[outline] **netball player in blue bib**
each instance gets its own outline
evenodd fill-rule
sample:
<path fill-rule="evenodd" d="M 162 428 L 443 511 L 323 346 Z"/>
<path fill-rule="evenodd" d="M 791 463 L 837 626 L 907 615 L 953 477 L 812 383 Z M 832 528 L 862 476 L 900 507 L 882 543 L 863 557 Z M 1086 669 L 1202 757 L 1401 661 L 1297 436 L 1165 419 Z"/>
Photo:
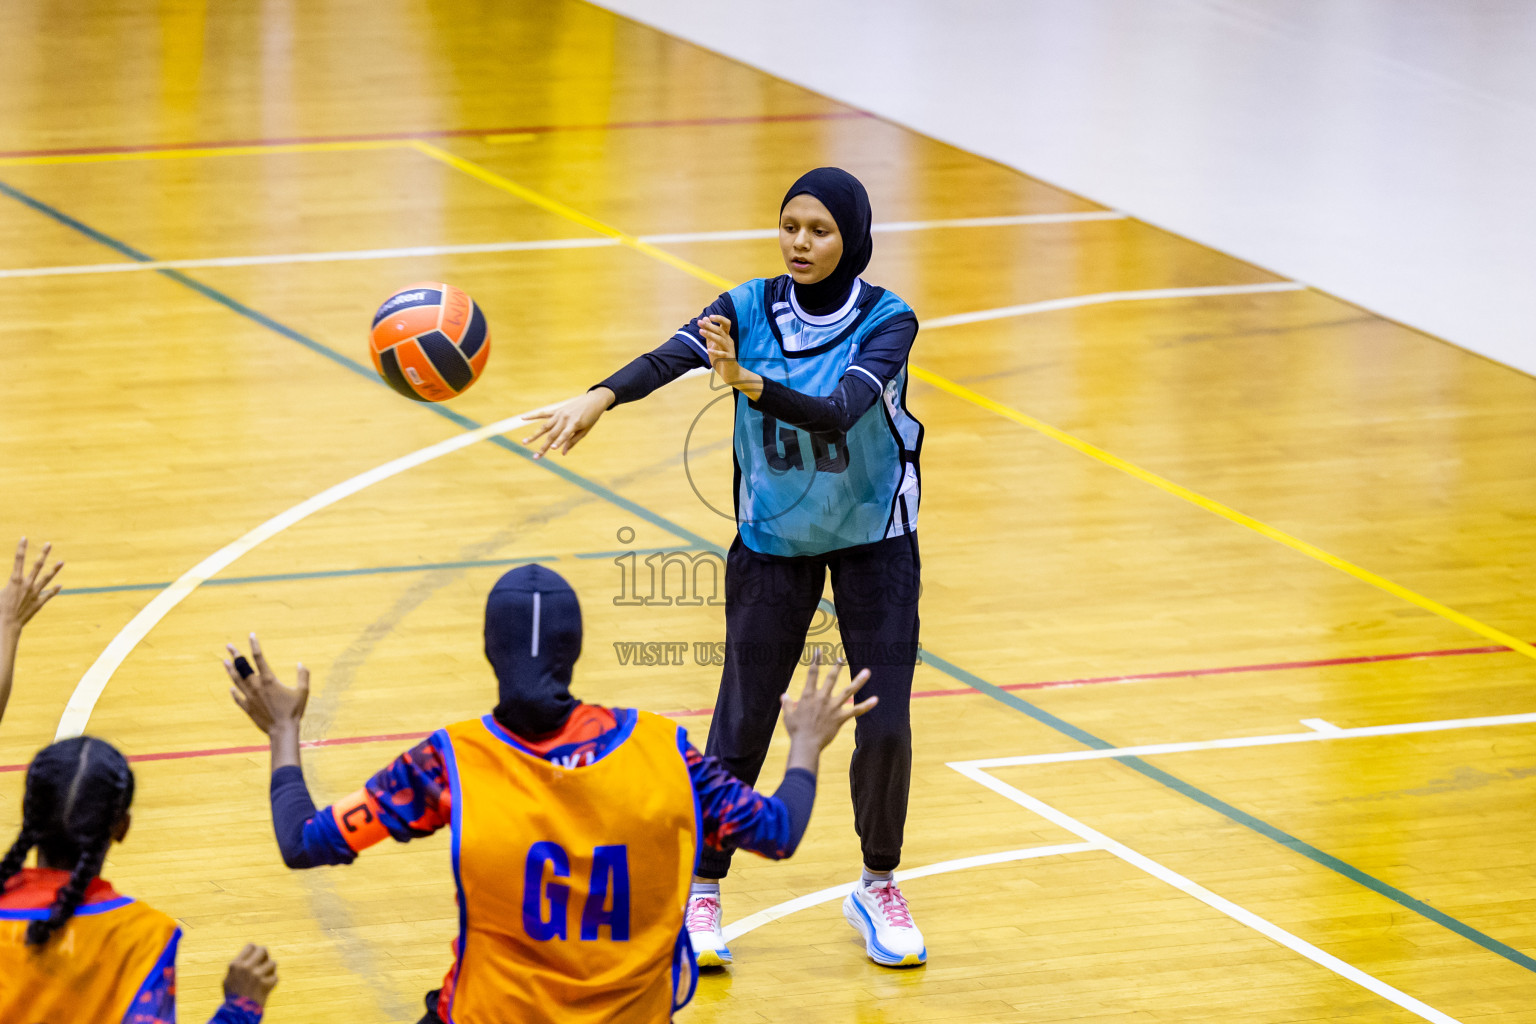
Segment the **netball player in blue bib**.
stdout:
<path fill-rule="evenodd" d="M 899 863 L 909 790 L 911 749 L 909 701 L 918 641 L 919 554 L 916 536 L 923 426 L 906 410 L 907 358 L 919 324 L 900 297 L 860 279 L 872 252 L 870 204 L 863 184 L 842 169 L 819 167 L 794 182 L 780 207 L 779 242 L 788 274 L 753 280 L 725 292 L 669 340 L 578 397 L 527 415 L 548 420 L 528 442 L 545 439 L 537 457 L 554 447 L 566 454 L 613 405 L 635 401 L 694 368 L 710 367 L 735 391 L 734 447 L 738 533 L 728 553 L 726 575 L 727 657 L 706 750 L 749 785 L 758 775 L 788 686 L 830 571 L 838 624 L 850 668 L 872 670 L 865 692 L 880 697 L 877 707 L 858 721 L 850 774 L 856 826 L 863 854 L 863 876 L 843 905 L 845 917 L 863 934 L 869 956 L 880 965 L 907 966 L 926 962 L 926 946 L 892 874 Z M 687 918 L 700 964 L 730 964 L 720 925 L 719 882 L 729 870 L 730 854 L 701 850 Z"/>

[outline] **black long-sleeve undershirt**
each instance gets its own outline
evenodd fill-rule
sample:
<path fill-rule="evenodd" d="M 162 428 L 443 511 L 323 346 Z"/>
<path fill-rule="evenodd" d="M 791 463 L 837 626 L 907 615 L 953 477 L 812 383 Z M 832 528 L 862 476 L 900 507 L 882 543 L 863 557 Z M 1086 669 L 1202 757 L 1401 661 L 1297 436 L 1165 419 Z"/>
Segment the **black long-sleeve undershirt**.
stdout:
<path fill-rule="evenodd" d="M 762 379 L 762 393 L 752 404 L 760 410 L 787 424 L 814 433 L 845 433 L 874 405 L 880 394 L 871 382 L 857 374 L 849 373 L 842 378 L 832 395 L 825 397 L 811 396 L 787 387 L 766 377 Z"/>
<path fill-rule="evenodd" d="M 816 775 L 807 769 L 793 768 L 787 770 L 781 784 L 772 796 L 783 804 L 788 814 L 789 822 L 789 840 L 786 846 L 791 853 L 797 849 L 810 820 L 816 793 Z"/>
<path fill-rule="evenodd" d="M 306 849 L 303 839 L 304 824 L 315 815 L 316 809 L 300 768 L 296 766 L 283 766 L 272 773 L 270 784 L 270 798 L 275 834 L 284 863 L 289 868 L 300 869 L 321 866 Z M 332 864 L 350 863 L 350 859 L 327 861 Z"/>
<path fill-rule="evenodd" d="M 608 387 L 615 395 L 614 406 L 641 399 L 693 369 L 707 368 L 710 364 L 699 350 L 675 335 L 650 352 L 644 353 L 593 387 Z"/>

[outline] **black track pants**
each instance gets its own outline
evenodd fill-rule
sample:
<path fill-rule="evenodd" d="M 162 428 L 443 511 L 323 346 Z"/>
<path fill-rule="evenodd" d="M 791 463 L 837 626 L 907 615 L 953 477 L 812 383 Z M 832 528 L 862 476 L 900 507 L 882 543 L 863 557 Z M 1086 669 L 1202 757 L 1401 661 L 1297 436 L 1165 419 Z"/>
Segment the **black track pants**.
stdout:
<path fill-rule="evenodd" d="M 856 748 L 849 768 L 856 827 L 866 865 L 873 870 L 893 870 L 899 862 L 907 809 L 911 761 L 910 698 L 919 634 L 920 559 L 915 533 L 819 555 L 787 558 L 761 554 L 746 547 L 738 536 L 733 542 L 726 562 L 726 661 L 705 753 L 720 758 L 736 777 L 755 785 L 780 713 L 779 698 L 793 680 L 806 642 L 842 643 L 848 664 L 843 681 L 868 667 L 872 675 L 858 697 L 879 696 L 879 705 L 854 723 Z M 838 629 L 806 636 L 813 623 L 826 621 L 816 609 L 830 569 Z M 726 876 L 731 854 L 703 848 L 697 873 L 710 879 Z"/>

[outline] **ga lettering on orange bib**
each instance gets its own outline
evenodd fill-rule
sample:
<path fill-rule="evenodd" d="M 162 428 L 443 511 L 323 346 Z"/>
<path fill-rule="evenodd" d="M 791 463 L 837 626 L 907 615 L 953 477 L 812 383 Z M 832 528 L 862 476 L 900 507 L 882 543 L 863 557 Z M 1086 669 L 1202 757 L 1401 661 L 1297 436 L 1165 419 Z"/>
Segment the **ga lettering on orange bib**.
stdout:
<path fill-rule="evenodd" d="M 575 767 L 559 766 L 521 748 L 490 716 L 453 725 L 440 733 L 452 790 L 452 851 L 461 914 L 455 961 L 438 1008 L 448 1024 L 625 1022 L 663 1024 L 691 995 L 696 972 L 682 922 L 698 843 L 697 806 L 682 747 L 682 729 L 657 715 L 619 710 L 626 735 L 598 761 Z"/>

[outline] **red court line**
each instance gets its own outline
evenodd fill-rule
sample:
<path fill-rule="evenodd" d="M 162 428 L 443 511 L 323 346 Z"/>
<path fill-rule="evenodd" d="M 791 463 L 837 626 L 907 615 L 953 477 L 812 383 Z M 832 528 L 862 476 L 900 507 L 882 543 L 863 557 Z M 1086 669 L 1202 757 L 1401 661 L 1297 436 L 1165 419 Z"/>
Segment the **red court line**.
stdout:
<path fill-rule="evenodd" d="M 1491 646 L 1438 650 L 1186 670 L 1010 684 L 999 687 L 1008 691 L 1031 690 L 1160 679 L 1288 670 L 1506 652 L 1507 647 Z M 135 763 L 257 753 L 269 750 L 268 745 L 256 745 L 131 755 L 128 760 Z M 302 741 L 301 747 L 314 748 L 382 742 L 401 742 L 424 739 L 430 733 L 412 732 Z M 979 695 L 979 691 L 966 687 L 956 689 L 913 691 L 913 698 L 971 695 Z M 713 709 L 687 709 L 664 713 L 667 718 L 711 716 Z M 25 764 L 0 765 L 0 773 L 21 771 L 27 768 Z"/>
<path fill-rule="evenodd" d="M 1362 656 L 1186 670 L 1010 684 L 998 687 L 1006 691 L 1028 690 L 1138 681 L 1298 669 L 1507 652 L 1509 648 L 1497 644 L 1483 647 L 1448 649 L 1367 656 Z M 949 696 L 975 694 L 980 691 L 968 687 L 942 690 L 914 691 L 912 697 Z"/>
<path fill-rule="evenodd" d="M 127 758 L 131 763 L 197 758 L 266 752 L 270 749 L 268 744 L 179 751 L 161 752 L 131 755 Z M 387 742 L 418 741 L 428 736 L 429 732 L 402 733 L 330 738 L 302 741 L 300 747 L 309 749 L 335 746 Z M 666 718 L 706 716 L 713 714 L 712 709 L 688 709 L 665 713 Z M 0 765 L 0 773 L 21 771 L 27 768 L 26 764 Z"/>
<path fill-rule="evenodd" d="M 600 131 L 755 124 L 854 119 L 875 119 L 874 115 L 859 110 L 788 114 L 614 122 L 587 124 L 531 125 L 508 127 L 430 130 L 409 132 L 295 137 L 91 147 L 0 151 L 0 158 L 12 158 L 125 154 L 234 147 L 249 147 L 445 138 L 509 134 L 540 134 L 577 131 Z"/>

